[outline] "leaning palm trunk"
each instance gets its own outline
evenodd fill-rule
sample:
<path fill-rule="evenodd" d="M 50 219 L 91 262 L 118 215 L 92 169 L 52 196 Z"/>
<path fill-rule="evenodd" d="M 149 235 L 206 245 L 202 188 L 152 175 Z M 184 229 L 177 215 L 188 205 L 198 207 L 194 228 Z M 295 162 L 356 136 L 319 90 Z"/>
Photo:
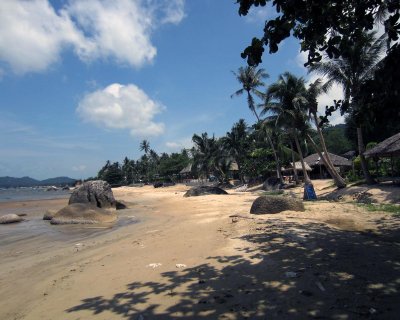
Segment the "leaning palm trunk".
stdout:
<path fill-rule="evenodd" d="M 320 157 L 322 158 L 327 169 L 334 181 L 336 186 L 339 188 L 343 188 L 347 186 L 345 181 L 335 169 L 333 164 L 330 158 L 321 129 L 319 126 L 318 120 L 317 116 L 315 112 L 313 112 L 313 116 L 314 120 L 320 140 L 322 148 L 322 149 L 324 153 L 323 156 L 315 145 L 314 149 L 315 147 Z M 312 140 L 312 144 L 314 145 L 315 144 Z"/>
<path fill-rule="evenodd" d="M 296 185 L 299 184 L 299 180 L 296 167 L 295 162 L 296 164 L 295 158 L 293 146 L 293 143 L 291 139 L 290 140 L 290 144 L 292 160 L 294 176 L 295 181 Z"/>
<path fill-rule="evenodd" d="M 259 123 L 260 119 L 255 108 L 254 101 L 249 90 L 247 90 L 248 104 L 250 109 L 254 114 L 257 119 L 257 123 L 258 121 Z"/>
<path fill-rule="evenodd" d="M 276 151 L 271 138 L 268 133 L 266 133 L 267 139 L 269 143 L 273 153 L 274 158 L 276 165 L 277 176 L 280 181 L 281 184 L 284 184 L 283 179 L 281 171 L 280 162 Z"/>
<path fill-rule="evenodd" d="M 368 165 L 363 153 L 364 153 L 365 150 L 363 140 L 362 132 L 361 127 L 357 127 L 357 137 L 359 153 L 361 165 L 365 179 L 367 184 L 375 184 L 376 182 L 372 177 L 369 172 L 368 167 Z"/>
<path fill-rule="evenodd" d="M 304 180 L 305 185 L 312 185 L 312 183 L 309 177 L 306 169 L 302 152 L 298 138 L 296 134 L 294 134 L 294 138 L 296 146 L 299 156 L 302 167 L 303 172 Z"/>
<path fill-rule="evenodd" d="M 335 185 L 340 189 L 341 188 L 345 188 L 346 186 L 346 182 L 336 170 L 330 159 L 328 152 L 326 149 L 322 152 L 321 151 L 318 147 L 315 142 L 309 134 L 308 133 L 307 137 L 322 160 L 327 170 L 334 181 Z M 322 132 L 321 134 L 320 138 L 321 140 Z"/>
<path fill-rule="evenodd" d="M 308 133 L 307 137 L 309 141 L 310 141 L 314 148 L 317 152 L 319 156 L 322 160 L 327 170 L 331 176 L 334 181 L 335 185 L 339 188 L 343 188 L 347 186 L 345 181 L 338 173 L 335 169 L 333 165 L 333 164 L 328 162 L 329 156 L 326 152 L 322 153 L 322 152 L 318 147 L 315 142 L 309 134 Z"/>

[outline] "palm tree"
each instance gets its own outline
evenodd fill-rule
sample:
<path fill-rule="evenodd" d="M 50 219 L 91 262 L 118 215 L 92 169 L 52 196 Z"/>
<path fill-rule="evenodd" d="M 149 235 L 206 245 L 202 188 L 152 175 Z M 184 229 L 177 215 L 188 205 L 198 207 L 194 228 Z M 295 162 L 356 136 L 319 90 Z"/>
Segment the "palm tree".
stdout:
<path fill-rule="evenodd" d="M 202 135 L 200 136 L 196 134 L 193 135 L 192 140 L 195 145 L 194 149 L 192 150 L 193 154 L 193 167 L 201 173 L 207 176 L 212 173 L 216 175 L 220 179 L 221 183 L 226 177 L 226 173 L 224 170 L 226 169 L 228 160 L 220 142 L 215 137 L 209 138 L 207 133 L 202 133 Z"/>
<path fill-rule="evenodd" d="M 223 147 L 228 153 L 236 162 L 238 166 L 239 175 L 242 182 L 244 181 L 242 166 L 247 152 L 248 147 L 248 143 L 247 138 L 248 138 L 247 129 L 247 125 L 244 119 L 240 119 L 237 123 L 235 123 L 231 129 L 231 131 L 226 133 L 226 136 L 222 137 L 221 140 Z"/>
<path fill-rule="evenodd" d="M 280 181 L 281 184 L 283 184 L 283 178 L 281 170 L 280 158 L 279 157 L 271 136 L 272 134 L 270 126 L 270 122 L 268 118 L 261 122 L 258 126 L 258 124 L 255 126 L 260 138 L 265 139 L 267 140 L 270 147 L 272 151 L 272 153 L 274 157 L 276 168 L 277 176 Z"/>
<path fill-rule="evenodd" d="M 331 160 L 326 146 L 324 137 L 322 131 L 320 127 L 320 123 L 317 116 L 318 106 L 317 97 L 324 91 L 323 88 L 321 79 L 317 79 L 317 80 L 310 84 L 307 93 L 307 104 L 308 110 L 314 121 L 315 126 L 319 136 L 323 152 L 322 153 L 309 134 L 307 136 L 310 141 L 313 145 L 325 165 L 326 168 L 333 179 L 335 184 L 338 188 L 342 188 L 346 187 L 346 182 L 335 169 L 333 164 Z"/>
<path fill-rule="evenodd" d="M 260 120 L 258 115 L 256 111 L 256 106 L 252 93 L 262 99 L 264 95 L 261 91 L 258 90 L 259 87 L 265 87 L 263 80 L 270 76 L 262 68 L 257 70 L 255 67 L 247 66 L 245 67 L 240 67 L 237 73 L 233 72 L 233 73 L 238 81 L 242 86 L 242 88 L 238 90 L 233 94 L 232 93 L 231 98 L 234 96 L 240 96 L 246 92 L 247 94 L 248 108 L 253 112 L 256 117 L 258 122 Z"/>
<path fill-rule="evenodd" d="M 139 149 L 140 151 L 144 151 L 146 155 L 150 150 L 150 144 L 148 140 L 144 139 L 140 144 Z"/>
<path fill-rule="evenodd" d="M 355 98 L 359 92 L 362 85 L 367 80 L 372 78 L 375 71 L 381 58 L 381 54 L 385 48 L 385 34 L 376 40 L 375 36 L 375 32 L 361 34 L 358 41 L 349 43 L 341 56 L 332 60 L 325 61 L 317 63 L 310 67 L 309 72 L 315 72 L 323 76 L 327 77 L 327 81 L 324 86 L 328 90 L 334 82 L 342 86 L 344 94 L 344 110 L 341 112 L 348 112 L 347 106 L 350 106 L 350 110 L 353 114 L 361 116 L 363 111 L 362 106 L 358 104 Z M 360 158 L 363 172 L 367 183 L 371 184 L 375 182 L 369 173 L 367 163 L 363 154 L 364 150 L 365 152 L 362 134 L 362 122 L 359 117 L 357 128 L 357 139 Z"/>
<path fill-rule="evenodd" d="M 303 78 L 298 78 L 286 71 L 283 75 L 280 75 L 277 82 L 268 87 L 266 98 L 266 102 L 263 108 L 262 114 L 271 113 L 276 116 L 275 121 L 277 125 L 283 127 L 291 136 L 295 143 L 302 167 L 304 178 L 305 185 L 313 185 L 306 170 L 305 164 L 301 147 L 300 146 L 299 137 L 307 130 L 308 119 L 305 113 L 305 105 L 307 104 L 305 82 Z"/>

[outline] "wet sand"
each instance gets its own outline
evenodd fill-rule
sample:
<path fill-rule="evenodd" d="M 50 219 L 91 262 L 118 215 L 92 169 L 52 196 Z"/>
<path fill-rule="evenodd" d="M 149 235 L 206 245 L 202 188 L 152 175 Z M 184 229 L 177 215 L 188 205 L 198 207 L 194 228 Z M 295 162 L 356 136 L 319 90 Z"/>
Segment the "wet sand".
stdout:
<path fill-rule="evenodd" d="M 45 210 L 61 208 L 67 200 L 55 200 L 0 204 L 0 214 L 22 212 L 27 214 L 28 221 L 12 226 L 0 226 L 0 319 L 265 319 L 299 319 L 314 318 L 355 319 L 369 317 L 380 319 L 394 319 L 400 310 L 398 305 L 400 282 L 399 220 L 386 213 L 369 213 L 352 204 L 322 201 L 307 203 L 305 212 L 286 212 L 273 215 L 252 216 L 248 213 L 252 202 L 259 194 L 231 192 L 225 196 L 217 195 L 188 198 L 182 197 L 188 187 L 179 185 L 172 187 L 156 189 L 149 186 L 141 188 L 120 188 L 113 190 L 116 198 L 130 203 L 128 209 L 118 211 L 121 221 L 137 221 L 106 229 L 87 229 L 52 226 L 45 221 L 40 220 Z M 317 193 L 327 191 L 326 187 L 316 185 Z M 30 229 L 24 237 L 23 231 L 28 225 Z M 21 228 L 13 233 L 10 228 Z"/>

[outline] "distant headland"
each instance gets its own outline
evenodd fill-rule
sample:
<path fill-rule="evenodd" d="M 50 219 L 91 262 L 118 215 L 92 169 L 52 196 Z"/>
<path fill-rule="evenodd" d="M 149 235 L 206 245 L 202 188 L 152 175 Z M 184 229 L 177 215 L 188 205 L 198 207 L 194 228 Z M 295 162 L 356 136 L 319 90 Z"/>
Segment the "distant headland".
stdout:
<path fill-rule="evenodd" d="M 26 176 L 24 177 L 18 178 L 6 176 L 4 177 L 0 177 L 0 188 L 9 188 L 24 187 L 47 186 L 57 186 L 74 185 L 78 179 L 74 179 L 67 177 L 59 177 L 51 178 L 43 180 L 37 180 Z"/>

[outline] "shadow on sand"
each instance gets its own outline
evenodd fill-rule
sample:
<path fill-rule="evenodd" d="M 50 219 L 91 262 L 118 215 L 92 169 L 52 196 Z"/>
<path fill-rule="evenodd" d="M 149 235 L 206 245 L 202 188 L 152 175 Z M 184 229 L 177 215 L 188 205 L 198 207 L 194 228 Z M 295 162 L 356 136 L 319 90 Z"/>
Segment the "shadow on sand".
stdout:
<path fill-rule="evenodd" d="M 127 284 L 126 290 L 109 298 L 102 296 L 88 297 L 81 303 L 65 311 L 73 314 L 86 309 L 100 315 L 104 311 L 113 313 L 122 319 L 311 319 L 398 319 L 400 312 L 400 257 L 399 234 L 383 228 L 380 235 L 336 230 L 319 223 L 300 224 L 273 219 L 254 223 L 253 233 L 240 237 L 243 245 L 237 249 L 239 255 L 210 257 L 206 263 L 179 271 L 162 273 L 163 282 L 134 282 Z"/>

